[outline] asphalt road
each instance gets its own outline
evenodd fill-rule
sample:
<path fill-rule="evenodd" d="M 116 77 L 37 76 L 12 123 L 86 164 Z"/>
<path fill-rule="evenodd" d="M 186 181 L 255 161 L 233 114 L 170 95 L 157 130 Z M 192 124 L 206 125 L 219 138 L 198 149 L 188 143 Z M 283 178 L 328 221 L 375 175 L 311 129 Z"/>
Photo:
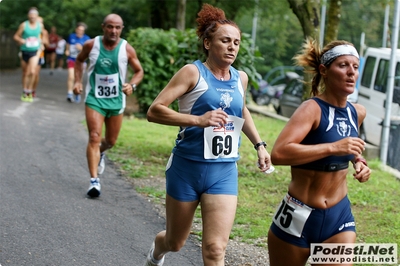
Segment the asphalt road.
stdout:
<path fill-rule="evenodd" d="M 87 132 L 84 123 L 84 105 L 66 102 L 66 86 L 67 74 L 66 70 L 56 71 L 51 76 L 48 69 L 43 69 L 37 92 L 38 96 L 33 103 L 20 102 L 21 86 L 21 70 L 0 72 L 0 254 L 0 266 L 76 266 L 96 265 L 131 266 L 143 266 L 146 255 L 156 233 L 165 228 L 165 220 L 157 215 L 151 204 L 137 193 L 131 183 L 109 164 L 101 178 L 102 194 L 99 199 L 90 199 L 85 196 L 89 181 L 85 152 L 87 140 Z M 166 255 L 165 266 L 179 266 L 202 265 L 200 248 L 189 239 L 185 247 L 179 253 L 170 253 Z"/>

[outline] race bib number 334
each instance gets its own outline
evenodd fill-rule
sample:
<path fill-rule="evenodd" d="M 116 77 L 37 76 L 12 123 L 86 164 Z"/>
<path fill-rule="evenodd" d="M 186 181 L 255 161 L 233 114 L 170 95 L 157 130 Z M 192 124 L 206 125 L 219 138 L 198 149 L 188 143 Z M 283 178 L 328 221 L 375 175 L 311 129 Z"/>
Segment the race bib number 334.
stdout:
<path fill-rule="evenodd" d="M 111 98 L 118 97 L 119 95 L 119 83 L 118 74 L 112 74 L 108 75 L 96 74 L 95 77 L 95 97 L 98 98 Z"/>
<path fill-rule="evenodd" d="M 204 129 L 204 159 L 230 158 L 234 158 L 238 156 L 238 148 L 239 140 L 242 128 L 244 123 L 244 119 L 234 116 L 229 115 L 227 124 L 216 127 L 211 126 Z"/>

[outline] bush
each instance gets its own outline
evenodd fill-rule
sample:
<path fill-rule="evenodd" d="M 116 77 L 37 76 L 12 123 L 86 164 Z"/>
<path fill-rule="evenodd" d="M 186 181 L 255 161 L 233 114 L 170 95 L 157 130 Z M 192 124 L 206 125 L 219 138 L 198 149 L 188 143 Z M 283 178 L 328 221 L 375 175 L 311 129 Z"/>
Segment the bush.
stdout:
<path fill-rule="evenodd" d="M 188 29 L 184 31 L 173 29 L 166 31 L 161 29 L 145 28 L 139 28 L 131 30 L 127 36 L 127 40 L 135 49 L 144 70 L 144 78 L 138 87 L 136 95 L 140 111 L 146 113 L 149 107 L 153 101 L 177 71 L 186 64 L 191 63 L 198 59 L 205 60 L 201 44 L 198 40 L 195 29 Z M 258 51 L 254 55 L 251 51 L 251 40 L 249 34 L 243 34 L 239 53 L 234 65 L 235 68 L 245 71 L 249 76 L 249 82 L 253 85 L 257 84 L 256 80 L 260 77 L 254 66 L 254 60 L 262 59 Z M 169 107 L 175 110 L 178 110 L 177 100 Z"/>

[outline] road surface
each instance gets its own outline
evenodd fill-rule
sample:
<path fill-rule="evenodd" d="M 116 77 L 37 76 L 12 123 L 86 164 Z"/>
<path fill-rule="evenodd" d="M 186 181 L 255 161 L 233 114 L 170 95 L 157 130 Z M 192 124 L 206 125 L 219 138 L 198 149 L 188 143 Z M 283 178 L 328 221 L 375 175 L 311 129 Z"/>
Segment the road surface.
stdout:
<path fill-rule="evenodd" d="M 54 71 L 52 76 L 48 69 L 42 69 L 36 97 L 32 103 L 21 102 L 21 69 L 0 72 L 0 261 L 0 266 L 88 266 L 92 265 L 141 266 L 156 233 L 165 228 L 165 220 L 157 215 L 151 204 L 137 193 L 131 183 L 109 164 L 101 178 L 102 194 L 99 199 L 90 199 L 85 196 L 89 181 L 85 152 L 87 140 L 87 132 L 84 123 L 84 105 L 66 102 L 66 90 L 67 70 Z M 201 249 L 189 239 L 186 245 L 179 253 L 170 253 L 166 255 L 165 266 L 179 266 L 202 265 Z"/>

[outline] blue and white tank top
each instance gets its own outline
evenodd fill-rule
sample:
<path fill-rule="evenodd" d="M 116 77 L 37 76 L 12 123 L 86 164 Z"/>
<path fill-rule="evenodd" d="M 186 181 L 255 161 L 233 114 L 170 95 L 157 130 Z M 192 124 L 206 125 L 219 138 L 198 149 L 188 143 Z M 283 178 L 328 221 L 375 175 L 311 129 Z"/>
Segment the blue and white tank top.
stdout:
<path fill-rule="evenodd" d="M 193 63 L 198 68 L 200 76 L 197 84 L 194 89 L 178 98 L 179 112 L 181 113 L 201 116 L 209 111 L 215 110 L 219 108 L 223 109 L 228 115 L 235 117 L 242 118 L 242 113 L 244 105 L 244 92 L 239 73 L 234 67 L 230 67 L 230 79 L 225 81 L 220 81 L 213 75 L 209 69 L 204 66 L 199 59 Z M 207 161 L 228 162 L 237 161 L 239 158 L 239 154 L 232 157 L 220 155 L 227 154 L 231 151 L 231 148 L 238 149 L 240 145 L 240 136 L 237 141 L 230 143 L 231 139 L 215 139 L 215 147 L 210 147 L 211 152 L 215 154 L 215 158 L 210 159 L 205 156 L 208 145 L 205 144 L 205 133 L 210 127 L 206 129 L 194 126 L 181 127 L 176 140 L 175 146 L 172 152 L 177 155 L 191 160 L 200 161 Z M 236 125 L 234 121 L 230 121 L 227 125 L 224 125 L 224 130 L 234 130 Z M 236 130 L 240 127 L 236 126 Z"/>

